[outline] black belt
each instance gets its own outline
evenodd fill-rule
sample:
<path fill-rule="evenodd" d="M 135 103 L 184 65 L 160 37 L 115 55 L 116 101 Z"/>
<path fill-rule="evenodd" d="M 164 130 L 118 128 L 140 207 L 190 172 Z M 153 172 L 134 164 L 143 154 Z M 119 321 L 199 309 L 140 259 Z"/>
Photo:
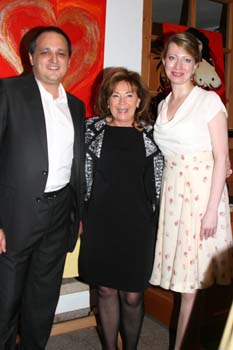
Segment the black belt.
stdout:
<path fill-rule="evenodd" d="M 55 198 L 61 194 L 68 188 L 69 184 L 66 185 L 66 186 L 56 191 L 48 192 L 44 192 L 43 197 L 47 199 L 50 199 Z"/>

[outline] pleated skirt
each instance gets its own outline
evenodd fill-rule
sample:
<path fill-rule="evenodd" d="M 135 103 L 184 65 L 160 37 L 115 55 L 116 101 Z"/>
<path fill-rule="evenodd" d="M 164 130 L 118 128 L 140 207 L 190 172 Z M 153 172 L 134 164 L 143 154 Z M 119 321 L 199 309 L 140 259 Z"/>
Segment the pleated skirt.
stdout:
<path fill-rule="evenodd" d="M 225 185 L 218 209 L 218 220 L 217 231 L 214 237 L 201 240 L 200 235 L 201 221 L 206 209 L 210 193 L 211 182 L 213 169 L 213 157 L 211 152 L 201 152 L 193 155 L 177 155 L 166 159 L 162 187 L 159 226 L 155 252 L 155 257 L 152 275 L 150 281 L 151 284 L 156 285 L 179 292 L 191 293 L 198 289 L 206 288 L 215 283 L 226 285 L 232 283 L 233 267 L 233 250 L 228 193 Z"/>

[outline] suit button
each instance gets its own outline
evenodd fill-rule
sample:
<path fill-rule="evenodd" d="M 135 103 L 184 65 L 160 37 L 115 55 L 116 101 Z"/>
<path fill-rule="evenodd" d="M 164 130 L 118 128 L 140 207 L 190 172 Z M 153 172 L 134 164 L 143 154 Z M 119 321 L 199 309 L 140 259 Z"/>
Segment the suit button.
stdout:
<path fill-rule="evenodd" d="M 37 197 L 36 200 L 37 203 L 40 203 L 41 202 L 41 198 L 39 197 Z"/>
<path fill-rule="evenodd" d="M 48 173 L 48 171 L 47 170 L 43 170 L 42 173 L 42 175 L 46 176 Z"/>

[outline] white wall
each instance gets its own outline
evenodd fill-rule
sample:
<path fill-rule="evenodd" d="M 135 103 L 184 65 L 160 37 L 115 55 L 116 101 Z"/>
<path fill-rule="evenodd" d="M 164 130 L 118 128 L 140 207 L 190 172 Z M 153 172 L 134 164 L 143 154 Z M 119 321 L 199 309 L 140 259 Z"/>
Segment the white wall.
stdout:
<path fill-rule="evenodd" d="M 117 66 L 122 66 L 136 71 L 141 72 L 142 32 L 143 8 L 143 0 L 107 0 L 106 19 L 105 47 L 104 60 L 104 67 Z M 62 295 L 60 296 L 56 311 L 57 314 L 89 307 L 89 291 L 83 291 Z"/>
<path fill-rule="evenodd" d="M 143 9 L 143 0 L 107 0 L 106 17 L 104 63 L 104 67 L 117 66 L 122 66 L 136 71 L 141 72 L 142 35 Z"/>

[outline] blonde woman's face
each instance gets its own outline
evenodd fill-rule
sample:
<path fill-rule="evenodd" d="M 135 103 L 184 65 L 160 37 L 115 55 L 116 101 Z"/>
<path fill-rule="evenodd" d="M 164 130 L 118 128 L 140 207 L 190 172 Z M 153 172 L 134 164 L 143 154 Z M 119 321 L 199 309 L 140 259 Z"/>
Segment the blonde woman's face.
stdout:
<path fill-rule="evenodd" d="M 135 111 L 138 106 L 139 108 L 140 100 L 136 92 L 127 81 L 121 81 L 116 84 L 113 92 L 109 99 L 109 106 L 113 119 L 112 124 L 116 126 L 132 126 L 135 116 Z"/>
<path fill-rule="evenodd" d="M 168 49 L 165 59 L 163 59 L 163 62 L 166 74 L 168 78 L 172 84 L 184 84 L 190 81 L 194 73 L 197 66 L 195 62 L 193 57 L 182 47 L 178 46 L 174 43 L 170 43 Z"/>

